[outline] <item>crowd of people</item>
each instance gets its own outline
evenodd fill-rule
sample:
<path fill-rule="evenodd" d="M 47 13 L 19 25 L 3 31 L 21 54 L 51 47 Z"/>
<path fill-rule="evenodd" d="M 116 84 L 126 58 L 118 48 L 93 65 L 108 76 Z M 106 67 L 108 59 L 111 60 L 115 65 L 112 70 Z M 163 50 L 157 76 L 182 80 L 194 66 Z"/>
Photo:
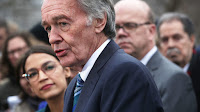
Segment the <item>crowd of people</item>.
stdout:
<path fill-rule="evenodd" d="M 19 31 L 14 23 L 12 27 L 7 20 L 0 19 L 0 112 L 98 112 L 196 112 L 200 112 L 200 47 L 196 47 L 195 42 L 195 30 L 194 25 L 190 18 L 185 14 L 178 12 L 173 12 L 165 13 L 158 18 L 155 18 L 154 13 L 149 5 L 145 1 L 139 0 L 120 0 L 114 5 L 111 0 L 84 0 L 80 1 L 76 0 L 43 0 L 41 11 L 42 20 L 30 29 L 26 31 Z"/>

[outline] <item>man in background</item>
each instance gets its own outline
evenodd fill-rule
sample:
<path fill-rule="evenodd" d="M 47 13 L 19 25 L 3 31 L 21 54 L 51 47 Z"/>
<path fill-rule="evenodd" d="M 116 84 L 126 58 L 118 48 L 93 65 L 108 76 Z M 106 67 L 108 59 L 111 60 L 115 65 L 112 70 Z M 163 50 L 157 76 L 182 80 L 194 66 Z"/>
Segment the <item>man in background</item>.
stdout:
<path fill-rule="evenodd" d="M 198 53 L 195 49 L 194 44 L 195 46 L 195 40 L 194 27 L 192 21 L 185 14 L 179 13 L 165 13 L 167 14 L 163 14 L 157 22 L 157 29 L 158 33 L 160 50 L 163 54 L 165 56 L 170 60 L 179 66 L 191 77 L 194 89 L 196 94 L 198 106 L 198 112 L 200 112 L 200 108 L 199 110 L 200 104 L 200 53 Z"/>
<path fill-rule="evenodd" d="M 158 88 L 163 103 L 163 107 L 165 112 L 197 112 L 196 99 L 192 86 L 191 79 L 182 71 L 180 67 L 177 66 L 164 57 L 158 50 L 155 44 L 156 34 L 156 25 L 155 27 L 152 11 L 148 5 L 148 4 L 141 0 L 121 0 L 115 5 L 116 17 L 116 28 L 117 34 L 115 42 L 127 53 L 141 61 L 150 71 Z"/>

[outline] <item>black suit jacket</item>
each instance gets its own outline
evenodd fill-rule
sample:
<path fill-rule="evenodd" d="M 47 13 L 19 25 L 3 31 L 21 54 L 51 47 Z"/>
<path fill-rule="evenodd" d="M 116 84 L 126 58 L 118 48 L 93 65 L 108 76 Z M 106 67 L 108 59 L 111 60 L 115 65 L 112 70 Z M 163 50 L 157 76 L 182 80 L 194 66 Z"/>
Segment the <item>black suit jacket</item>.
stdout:
<path fill-rule="evenodd" d="M 192 58 L 190 62 L 190 67 L 189 65 L 188 73 L 191 77 L 193 85 L 197 100 L 198 108 L 198 112 L 200 112 L 200 51 L 197 50 L 197 52 L 194 48 Z"/>
<path fill-rule="evenodd" d="M 163 110 L 161 100 L 157 89 L 149 71 L 148 71 L 146 67 L 137 60 L 131 56 L 127 54 L 121 49 L 118 48 L 120 47 L 112 40 L 106 47 L 100 55 L 95 63 L 88 76 L 85 82 L 76 107 L 75 112 L 162 112 Z M 65 93 L 64 103 L 64 107 L 63 112 L 71 112 L 73 103 L 73 95 L 77 77 L 77 75 L 70 83 Z"/>

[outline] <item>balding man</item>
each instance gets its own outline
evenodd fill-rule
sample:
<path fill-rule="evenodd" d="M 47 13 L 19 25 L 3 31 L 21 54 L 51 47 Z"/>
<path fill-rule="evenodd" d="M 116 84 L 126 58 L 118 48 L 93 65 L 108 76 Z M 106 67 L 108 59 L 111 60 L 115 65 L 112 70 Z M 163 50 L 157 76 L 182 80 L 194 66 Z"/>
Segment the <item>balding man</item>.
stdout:
<path fill-rule="evenodd" d="M 143 63 L 150 71 L 155 81 L 161 96 L 163 104 L 164 110 L 166 112 L 196 112 L 197 108 L 195 96 L 190 78 L 182 71 L 182 69 L 168 60 L 160 53 L 155 45 L 156 29 L 154 22 L 152 11 L 148 5 L 144 1 L 138 0 L 124 0 L 119 2 L 115 5 L 116 17 L 116 27 L 117 35 L 115 40 L 120 47 L 127 53 L 135 57 Z"/>

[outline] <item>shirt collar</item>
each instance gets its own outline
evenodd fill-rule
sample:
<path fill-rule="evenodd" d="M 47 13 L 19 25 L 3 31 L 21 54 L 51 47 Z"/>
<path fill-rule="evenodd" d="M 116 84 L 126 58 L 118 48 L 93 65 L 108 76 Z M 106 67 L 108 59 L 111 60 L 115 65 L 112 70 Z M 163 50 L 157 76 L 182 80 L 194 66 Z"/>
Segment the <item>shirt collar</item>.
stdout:
<path fill-rule="evenodd" d="M 101 53 L 107 45 L 111 40 L 112 39 L 108 39 L 95 51 L 87 62 L 84 66 L 81 72 L 79 72 L 80 75 L 83 81 L 85 82 L 87 77 L 93 66 L 95 62 Z"/>
<path fill-rule="evenodd" d="M 189 68 L 190 64 L 190 63 L 189 63 L 185 65 L 183 69 L 183 70 L 186 74 Z"/>
<path fill-rule="evenodd" d="M 148 61 L 150 60 L 153 55 L 153 53 L 154 55 L 157 50 L 157 47 L 155 46 L 143 57 L 140 61 L 145 65 L 147 65 Z"/>

